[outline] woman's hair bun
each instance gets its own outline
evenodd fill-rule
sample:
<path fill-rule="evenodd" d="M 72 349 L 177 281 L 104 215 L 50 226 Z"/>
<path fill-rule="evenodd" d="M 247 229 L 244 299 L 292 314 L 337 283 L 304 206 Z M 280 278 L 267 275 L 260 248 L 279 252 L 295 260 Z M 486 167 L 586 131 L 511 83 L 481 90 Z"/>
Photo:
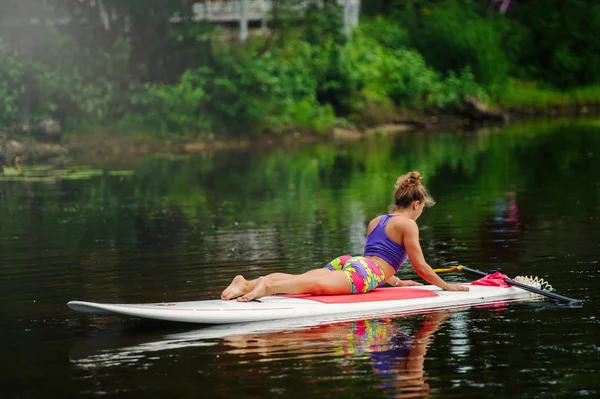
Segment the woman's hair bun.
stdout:
<path fill-rule="evenodd" d="M 420 186 L 423 178 L 418 171 L 413 171 L 399 177 L 396 182 L 395 187 L 397 189 L 403 190 L 411 188 L 416 188 Z"/>

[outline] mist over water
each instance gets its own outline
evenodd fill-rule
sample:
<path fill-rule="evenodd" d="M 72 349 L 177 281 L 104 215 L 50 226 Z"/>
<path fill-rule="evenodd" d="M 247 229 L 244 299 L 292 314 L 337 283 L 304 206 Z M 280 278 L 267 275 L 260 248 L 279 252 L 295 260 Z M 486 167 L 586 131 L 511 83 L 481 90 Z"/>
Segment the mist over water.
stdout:
<path fill-rule="evenodd" d="M 113 173 L 109 165 L 81 178 L 46 181 L 0 180 L 0 292 L 5 349 L 0 380 L 4 397 L 86 397 L 106 394 L 124 397 L 301 397 L 449 397 L 564 398 L 598 396 L 598 288 L 600 244 L 600 129 L 595 121 L 584 121 L 515 126 L 478 133 L 432 133 L 384 138 L 365 142 L 316 144 L 297 149 L 229 150 L 181 158 L 153 157 L 126 166 L 133 173 Z M 547 279 L 560 294 L 584 300 L 583 308 L 569 309 L 549 302 L 517 303 L 378 319 L 342 320 L 322 325 L 297 326 L 293 322 L 221 327 L 188 326 L 94 317 L 70 311 L 65 302 L 74 299 L 108 302 L 148 302 L 214 299 L 237 273 L 253 277 L 276 271 L 295 273 L 321 266 L 340 254 L 361 253 L 368 220 L 388 209 L 396 176 L 419 169 L 438 204 L 420 217 L 421 241 L 427 261 L 436 268 L 459 263 L 484 271 L 501 268 L 508 276 L 533 275 Z M 443 277 L 452 282 L 470 281 L 474 277 L 456 272 Z M 399 272 L 402 278 L 418 279 L 408 264 Z"/>

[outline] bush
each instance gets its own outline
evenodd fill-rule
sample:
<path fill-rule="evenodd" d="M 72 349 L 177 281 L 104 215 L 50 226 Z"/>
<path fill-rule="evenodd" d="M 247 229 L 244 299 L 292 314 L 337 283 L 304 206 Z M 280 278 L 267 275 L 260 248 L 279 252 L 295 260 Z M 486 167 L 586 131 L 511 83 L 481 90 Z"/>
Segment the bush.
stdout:
<path fill-rule="evenodd" d="M 335 123 L 335 117 L 333 105 L 327 103 L 323 104 L 318 100 L 320 88 L 328 88 L 323 83 L 327 69 L 328 61 L 328 56 L 304 41 L 297 41 L 290 44 L 285 48 L 269 52 L 261 58 L 261 69 L 268 71 L 274 78 L 275 83 L 272 87 L 273 105 L 267 119 L 268 124 L 275 130 L 285 130 L 296 129 L 322 132 L 332 127 Z M 335 85 L 340 85 L 334 80 L 328 81 L 331 95 L 336 92 Z"/>
<path fill-rule="evenodd" d="M 379 16 L 372 19 L 366 20 L 361 20 L 360 27 L 360 33 L 362 36 L 370 38 L 376 41 L 383 46 L 389 49 L 398 49 L 410 47 L 410 36 L 408 30 L 396 20 Z"/>
<path fill-rule="evenodd" d="M 475 78 L 468 67 L 460 70 L 458 74 L 451 71 L 445 77 L 428 66 L 423 57 L 415 50 L 398 46 L 397 48 L 388 48 L 370 37 L 363 36 L 362 31 L 356 34 L 354 41 L 347 45 L 347 57 L 352 65 L 356 75 L 355 79 L 363 82 L 364 87 L 363 92 L 367 98 L 379 101 L 390 98 L 396 105 L 423 108 L 460 107 L 464 94 L 471 94 L 485 97 L 484 90 L 475 82 Z"/>
<path fill-rule="evenodd" d="M 435 84 L 439 83 L 438 74 L 426 65 L 424 59 L 416 51 L 408 49 L 388 49 L 375 40 L 358 32 L 353 41 L 346 45 L 346 56 L 354 71 L 354 79 L 361 82 L 365 93 L 373 99 L 390 98 L 396 105 L 424 105 L 430 92 Z"/>
<path fill-rule="evenodd" d="M 350 40 L 342 34 L 338 6 L 330 8 L 327 15 L 316 14 L 305 33 L 281 46 L 256 50 L 227 45 L 215 40 L 212 46 L 203 40 L 208 55 L 200 63 L 210 63 L 210 67 L 190 63 L 180 76 L 174 75 L 162 81 L 144 82 L 133 80 L 132 68 L 144 68 L 142 64 L 132 62 L 131 49 L 126 39 L 107 40 L 102 46 L 92 45 L 96 39 L 89 35 L 79 38 L 51 30 L 41 41 L 33 62 L 24 63 L 16 51 L 0 40 L 0 54 L 4 61 L 0 65 L 0 127 L 18 123 L 21 102 L 30 97 L 30 118 L 57 117 L 66 123 L 67 128 L 114 127 L 150 131 L 162 136 L 181 137 L 196 137 L 210 133 L 225 135 L 253 134 L 268 130 L 283 132 L 293 130 L 323 132 L 341 122 L 343 118 L 363 105 L 364 99 L 391 106 L 430 108 L 460 107 L 464 94 L 482 95 L 483 91 L 475 81 L 476 71 L 466 66 L 458 66 L 447 71 L 436 71 L 416 49 L 408 47 L 409 37 L 407 31 L 394 20 L 379 18 L 365 22 Z M 337 23 L 326 24 L 332 17 Z M 434 35 L 441 35 L 441 27 Z"/>
<path fill-rule="evenodd" d="M 207 109 L 214 121 L 214 126 L 217 130 L 235 133 L 255 133 L 265 130 L 314 130 L 321 131 L 331 126 L 334 121 L 332 106 L 318 102 L 320 74 L 327 68 L 323 59 L 319 57 L 313 46 L 303 41 L 293 41 L 286 47 L 269 51 L 255 58 L 246 53 L 233 58 L 223 57 L 207 90 L 213 99 Z"/>
<path fill-rule="evenodd" d="M 72 38 L 53 31 L 49 31 L 41 39 L 38 45 L 39 51 L 34 54 L 34 58 L 25 62 L 18 51 L 10 46 L 7 42 L 0 40 L 0 95 L 2 99 L 0 103 L 0 126 L 13 126 L 18 122 L 19 113 L 27 111 L 32 122 L 48 117 L 57 117 L 63 120 L 67 119 L 100 122 L 123 115 L 129 103 L 128 96 L 123 94 L 123 87 L 127 88 L 130 76 L 128 72 L 129 47 L 126 41 L 119 40 L 105 49 L 82 46 Z"/>
<path fill-rule="evenodd" d="M 463 100 L 466 95 L 475 96 L 484 101 L 490 100 L 485 90 L 477 83 L 474 75 L 471 71 L 469 67 L 465 67 L 459 74 L 450 71 L 442 83 L 433 94 L 431 102 L 438 108 L 442 108 L 459 109 L 463 107 Z"/>
<path fill-rule="evenodd" d="M 249 53 L 221 54 L 214 68 L 198 68 L 185 73 L 177 84 L 148 84 L 141 87 L 141 92 L 131 97 L 139 113 L 148 115 L 146 122 L 150 128 L 161 135 L 194 137 L 205 133 L 238 134 L 253 134 L 266 130 L 282 131 L 299 129 L 319 132 L 332 127 L 336 120 L 331 105 L 322 105 L 317 101 L 318 84 L 317 71 L 325 68 L 311 45 L 303 41 L 291 42 L 288 47 L 267 52 L 254 58 Z"/>
<path fill-rule="evenodd" d="M 439 71 L 446 72 L 453 71 L 457 74 L 466 67 L 470 68 L 478 82 L 492 89 L 502 85 L 507 81 L 509 74 L 509 63 L 501 45 L 507 22 L 497 15 L 480 16 L 479 2 L 467 0 L 458 1 L 446 0 L 438 3 L 433 3 L 428 8 L 416 7 L 401 15 L 400 19 L 409 30 L 411 42 L 423 56 L 427 62 Z"/>
<path fill-rule="evenodd" d="M 600 30 L 600 4 L 594 0 L 565 1 L 561 0 L 531 0 L 521 5 L 514 13 L 514 19 L 530 32 L 530 38 L 521 49 L 518 62 L 527 67 L 531 78 L 543 80 L 561 88 L 600 83 L 600 42 L 597 37 Z"/>
<path fill-rule="evenodd" d="M 25 90 L 23 83 L 23 76 L 25 72 L 25 65 L 20 61 L 18 52 L 0 38 L 0 58 L 3 62 L 0 62 L 0 127 L 11 127 L 15 125 L 19 122 L 19 101 Z"/>
<path fill-rule="evenodd" d="M 101 123 L 111 119 L 120 117 L 126 112 L 129 102 L 127 92 L 131 79 L 129 68 L 130 45 L 126 39 L 120 39 L 105 47 L 96 47 L 77 42 L 74 38 L 54 32 L 55 37 L 50 37 L 47 45 L 48 51 L 40 57 L 37 78 L 38 94 L 44 103 L 55 103 L 55 112 L 63 119 L 85 120 L 96 123 Z"/>
<path fill-rule="evenodd" d="M 145 122 L 149 128 L 161 135 L 197 134 L 211 130 L 211 123 L 206 117 L 201 115 L 201 107 L 211 101 L 205 89 L 211 70 L 199 69 L 192 71 L 187 71 L 182 75 L 179 83 L 171 85 L 165 84 L 149 84 L 142 86 L 142 93 L 131 96 L 132 106 L 142 106 L 146 115 Z"/>

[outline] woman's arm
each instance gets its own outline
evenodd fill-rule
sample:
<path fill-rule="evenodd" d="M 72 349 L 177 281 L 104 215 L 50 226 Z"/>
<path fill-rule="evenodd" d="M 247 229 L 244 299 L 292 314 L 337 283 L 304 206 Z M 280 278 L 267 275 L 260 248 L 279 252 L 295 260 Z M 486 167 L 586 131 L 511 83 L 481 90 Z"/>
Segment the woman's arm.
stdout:
<path fill-rule="evenodd" d="M 398 286 L 400 279 L 394 275 L 391 276 L 391 277 L 386 280 L 386 283 L 392 286 Z"/>
<path fill-rule="evenodd" d="M 423 284 L 410 280 L 402 280 L 393 274 L 391 277 L 386 280 L 386 283 L 392 286 L 398 287 L 413 286 L 422 286 Z"/>
<path fill-rule="evenodd" d="M 403 243 L 411 262 L 413 268 L 418 275 L 431 284 L 438 286 L 444 290 L 453 291 L 468 291 L 470 288 L 455 284 L 448 284 L 434 272 L 430 265 L 427 264 L 423 255 L 419 240 L 419 232 L 418 227 L 415 221 L 411 219 L 406 219 L 402 221 L 404 233 L 403 236 Z"/>

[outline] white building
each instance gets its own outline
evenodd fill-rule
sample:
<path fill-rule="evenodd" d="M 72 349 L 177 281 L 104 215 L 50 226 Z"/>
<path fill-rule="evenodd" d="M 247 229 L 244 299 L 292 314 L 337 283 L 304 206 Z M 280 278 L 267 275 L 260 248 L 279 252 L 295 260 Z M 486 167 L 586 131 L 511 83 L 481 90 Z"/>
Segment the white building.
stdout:
<path fill-rule="evenodd" d="M 197 21 L 206 21 L 214 23 L 239 22 L 240 28 L 240 41 L 246 41 L 248 34 L 248 24 L 251 22 L 260 22 L 263 27 L 266 26 L 268 20 L 273 17 L 274 9 L 274 2 L 271 0 L 207 0 L 196 2 L 192 4 L 192 11 L 193 19 Z M 360 0 L 337 0 L 338 4 L 343 7 L 344 32 L 349 35 L 358 23 L 360 11 Z M 301 1 L 287 3 L 288 11 L 300 11 L 310 4 L 318 3 L 322 5 L 322 1 L 301 0 Z"/>

